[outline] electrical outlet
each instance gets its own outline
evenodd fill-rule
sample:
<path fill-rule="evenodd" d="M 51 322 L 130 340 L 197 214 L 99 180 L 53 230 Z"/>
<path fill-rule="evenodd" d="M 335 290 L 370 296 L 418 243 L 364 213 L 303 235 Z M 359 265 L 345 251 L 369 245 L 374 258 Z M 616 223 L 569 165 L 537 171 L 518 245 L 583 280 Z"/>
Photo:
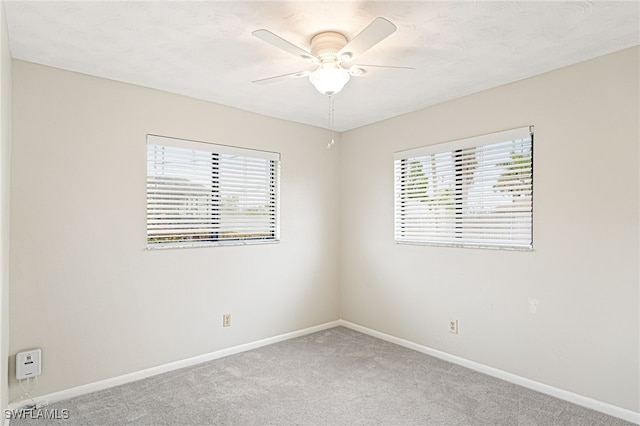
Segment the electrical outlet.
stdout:
<path fill-rule="evenodd" d="M 449 332 L 453 334 L 458 334 L 458 320 L 449 320 Z"/>
<path fill-rule="evenodd" d="M 223 317 L 223 327 L 230 327 L 231 325 L 231 314 L 224 314 Z"/>

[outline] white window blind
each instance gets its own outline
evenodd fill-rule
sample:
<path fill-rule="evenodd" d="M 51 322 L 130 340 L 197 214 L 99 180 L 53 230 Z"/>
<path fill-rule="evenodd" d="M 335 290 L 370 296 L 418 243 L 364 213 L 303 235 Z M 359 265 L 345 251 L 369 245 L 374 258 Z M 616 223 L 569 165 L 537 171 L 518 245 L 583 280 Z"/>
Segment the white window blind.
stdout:
<path fill-rule="evenodd" d="M 147 248 L 200 246 L 205 245 L 258 243 L 279 241 L 279 189 L 280 155 L 276 153 L 148 135 L 147 140 Z"/>
<path fill-rule="evenodd" d="M 395 153 L 395 240 L 399 243 L 476 247 L 532 249 L 533 203 L 533 126 Z"/>

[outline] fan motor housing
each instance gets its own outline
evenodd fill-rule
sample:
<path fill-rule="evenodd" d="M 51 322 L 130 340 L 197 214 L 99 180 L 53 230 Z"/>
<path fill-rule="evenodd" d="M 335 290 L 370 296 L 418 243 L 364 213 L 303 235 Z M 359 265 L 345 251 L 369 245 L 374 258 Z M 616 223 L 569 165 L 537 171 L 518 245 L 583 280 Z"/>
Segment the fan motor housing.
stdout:
<path fill-rule="evenodd" d="M 311 39 L 311 53 L 321 61 L 338 61 L 337 53 L 347 44 L 347 38 L 342 34 L 337 32 L 333 32 L 323 32 L 316 35 Z"/>

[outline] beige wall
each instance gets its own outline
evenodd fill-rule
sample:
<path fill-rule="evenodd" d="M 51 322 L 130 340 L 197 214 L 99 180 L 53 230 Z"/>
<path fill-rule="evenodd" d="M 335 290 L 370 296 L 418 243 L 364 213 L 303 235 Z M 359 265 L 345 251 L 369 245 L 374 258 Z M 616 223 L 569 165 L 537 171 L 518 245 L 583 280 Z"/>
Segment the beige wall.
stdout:
<path fill-rule="evenodd" d="M 38 396 L 334 320 L 338 318 L 623 408 L 639 411 L 639 252 L 638 47 L 601 58 L 344 133 L 340 144 L 326 151 L 327 131 L 251 114 L 215 104 L 18 61 L 13 68 L 13 149 L 11 185 L 11 354 L 30 347 L 42 347 L 44 361 Z M 393 151 L 513 128 L 535 124 L 534 252 L 459 249 L 398 245 L 393 244 Z M 145 134 L 152 133 L 282 152 L 282 243 L 275 245 L 156 251 L 145 251 Z M 447 333 L 448 319 L 459 319 L 460 335 Z M 234 326 L 223 330 L 220 316 L 231 312 Z M 535 314 L 530 311 L 530 299 L 539 300 Z M 22 393 L 12 381 L 12 399 Z"/>
<path fill-rule="evenodd" d="M 4 4 L 0 2 L 0 130 L 0 411 L 7 406 L 8 398 L 8 383 L 9 325 L 9 286 L 10 281 L 9 268 L 10 202 L 10 189 L 11 121 L 11 56 L 9 46 Z"/>
<path fill-rule="evenodd" d="M 327 131 L 162 92 L 14 60 L 13 77 L 13 153 L 11 191 L 12 238 L 11 257 L 11 354 L 33 347 L 43 348 L 43 369 L 37 394 L 42 395 L 339 319 L 337 267 L 338 239 L 338 149 L 326 150 Z M 281 152 L 281 244 L 145 251 L 146 168 L 145 145 L 147 133 Z M 222 329 L 222 314 L 232 313 L 232 327 Z M 11 395 L 14 399 L 22 393 L 12 378 Z"/>
<path fill-rule="evenodd" d="M 639 116 L 639 48 L 634 48 L 344 133 L 341 150 L 341 317 L 346 320 L 511 373 L 630 410 L 640 411 L 639 331 Z M 523 252 L 396 245 L 393 240 L 393 152 L 497 131 L 535 124 L 534 173 L 534 252 Z M 459 319 L 459 335 L 448 334 L 448 319 Z M 530 298 L 539 301 L 535 314 L 530 311 Z"/>

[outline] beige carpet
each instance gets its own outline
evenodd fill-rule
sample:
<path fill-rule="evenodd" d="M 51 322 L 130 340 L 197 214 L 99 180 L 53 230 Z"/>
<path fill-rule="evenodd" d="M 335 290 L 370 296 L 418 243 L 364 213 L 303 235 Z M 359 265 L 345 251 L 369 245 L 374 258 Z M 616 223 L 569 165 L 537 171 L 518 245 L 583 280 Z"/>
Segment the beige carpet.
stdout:
<path fill-rule="evenodd" d="M 11 420 L 11 426 L 56 424 L 61 425 L 491 425 L 630 425 L 630 423 L 523 388 L 357 332 L 343 327 L 331 329 L 128 384 L 50 405 L 47 410 L 67 410 L 68 418 L 55 420 L 35 419 Z"/>

